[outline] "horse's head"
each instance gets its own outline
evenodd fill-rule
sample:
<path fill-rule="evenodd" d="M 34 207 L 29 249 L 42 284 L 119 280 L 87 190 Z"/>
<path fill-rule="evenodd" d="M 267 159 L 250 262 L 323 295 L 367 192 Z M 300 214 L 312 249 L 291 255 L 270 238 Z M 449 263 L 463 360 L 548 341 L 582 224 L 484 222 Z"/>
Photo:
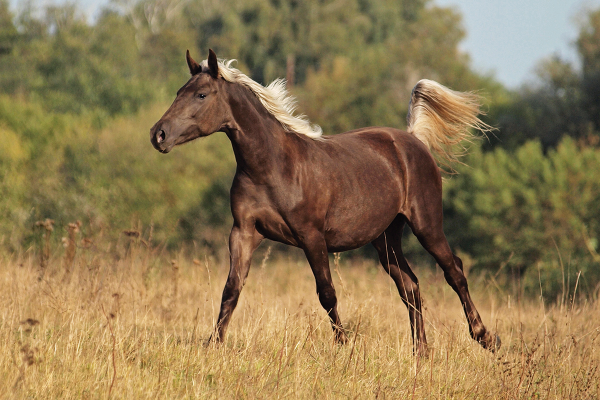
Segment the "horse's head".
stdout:
<path fill-rule="evenodd" d="M 209 49 L 209 58 L 200 65 L 190 57 L 189 50 L 186 54 L 187 63 L 192 76 L 186 84 L 177 92 L 177 96 L 172 105 L 155 125 L 150 129 L 150 136 L 151 142 L 156 149 L 163 153 L 168 153 L 173 147 L 203 136 L 207 136 L 221 129 L 226 121 L 228 108 L 222 96 L 221 86 L 224 81 L 220 78 L 217 57 L 213 51 Z"/>

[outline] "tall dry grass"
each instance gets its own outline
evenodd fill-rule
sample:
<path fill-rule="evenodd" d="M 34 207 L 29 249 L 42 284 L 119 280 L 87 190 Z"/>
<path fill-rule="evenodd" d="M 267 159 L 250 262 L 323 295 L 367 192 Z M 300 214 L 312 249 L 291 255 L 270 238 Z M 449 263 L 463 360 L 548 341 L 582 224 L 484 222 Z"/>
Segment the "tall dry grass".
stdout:
<path fill-rule="evenodd" d="M 430 356 L 423 359 L 413 357 L 407 313 L 390 278 L 373 262 L 352 262 L 341 259 L 337 268 L 332 263 L 342 318 L 351 336 L 347 346 L 334 345 L 329 322 L 316 297 L 314 281 L 306 261 L 294 258 L 256 259 L 222 347 L 203 346 L 213 328 L 227 271 L 226 265 L 207 258 L 190 259 L 176 254 L 169 258 L 162 248 L 152 248 L 133 231 L 123 242 L 110 248 L 78 245 L 77 252 L 56 250 L 47 258 L 28 252 L 18 256 L 0 255 L 0 393 L 3 398 L 325 398 L 403 398 L 594 399 L 600 397 L 599 369 L 600 307 L 598 302 L 578 303 L 565 302 L 562 306 L 549 306 L 541 301 L 525 302 L 506 297 L 484 282 L 471 281 L 472 294 L 486 324 L 500 333 L 504 344 L 499 354 L 490 354 L 470 339 L 460 303 L 439 272 L 418 271 L 423 292 Z"/>

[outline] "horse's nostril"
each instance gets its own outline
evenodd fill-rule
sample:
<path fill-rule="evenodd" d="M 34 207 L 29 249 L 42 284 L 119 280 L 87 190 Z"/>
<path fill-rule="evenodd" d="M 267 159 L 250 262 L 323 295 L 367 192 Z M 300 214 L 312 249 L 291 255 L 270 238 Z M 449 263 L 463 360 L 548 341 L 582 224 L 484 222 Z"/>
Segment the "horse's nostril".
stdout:
<path fill-rule="evenodd" d="M 165 131 L 161 129 L 158 134 L 157 137 L 157 143 L 161 143 L 165 140 L 166 136 Z"/>

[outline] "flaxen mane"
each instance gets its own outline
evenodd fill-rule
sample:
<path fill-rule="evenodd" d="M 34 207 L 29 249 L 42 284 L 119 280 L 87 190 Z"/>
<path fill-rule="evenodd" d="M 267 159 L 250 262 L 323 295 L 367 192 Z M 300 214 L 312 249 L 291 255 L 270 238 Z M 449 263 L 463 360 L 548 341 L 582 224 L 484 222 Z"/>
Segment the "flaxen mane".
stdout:
<path fill-rule="evenodd" d="M 236 60 L 222 60 L 218 62 L 220 76 L 228 82 L 237 83 L 245 86 L 253 92 L 259 99 L 263 105 L 282 125 L 286 130 L 295 132 L 315 139 L 322 137 L 322 130 L 320 126 L 315 124 L 311 124 L 307 117 L 303 115 L 294 115 L 297 106 L 296 99 L 287 92 L 285 79 L 277 79 L 265 87 L 253 80 L 231 65 Z M 202 63 L 203 69 L 208 68 L 208 64 L 205 59 Z"/>

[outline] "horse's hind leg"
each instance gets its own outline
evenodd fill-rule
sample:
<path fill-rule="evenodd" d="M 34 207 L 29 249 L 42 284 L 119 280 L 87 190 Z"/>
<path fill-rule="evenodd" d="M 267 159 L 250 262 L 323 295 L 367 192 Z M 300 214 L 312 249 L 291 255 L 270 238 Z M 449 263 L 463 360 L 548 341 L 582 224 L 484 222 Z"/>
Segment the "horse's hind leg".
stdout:
<path fill-rule="evenodd" d="M 401 297 L 408 309 L 414 350 L 419 356 L 426 356 L 427 352 L 427 344 L 421 306 L 421 298 L 419 288 L 418 280 L 409 266 L 402 252 L 401 245 L 401 241 L 402 233 L 405 222 L 405 217 L 399 214 L 385 232 L 372 242 L 378 253 L 380 261 L 384 269 L 394 281 Z"/>
<path fill-rule="evenodd" d="M 451 250 L 442 228 L 442 216 L 441 189 L 438 197 L 439 201 L 431 201 L 432 197 L 424 198 L 416 202 L 417 206 L 413 208 L 411 217 L 408 222 L 413 232 L 423 246 L 435 259 L 444 272 L 445 279 L 458 295 L 462 304 L 469 326 L 471 337 L 477 341 L 485 348 L 493 352 L 500 348 L 500 338 L 486 329 L 476 308 L 470 296 L 467 281 L 463 271 L 462 261 Z"/>

